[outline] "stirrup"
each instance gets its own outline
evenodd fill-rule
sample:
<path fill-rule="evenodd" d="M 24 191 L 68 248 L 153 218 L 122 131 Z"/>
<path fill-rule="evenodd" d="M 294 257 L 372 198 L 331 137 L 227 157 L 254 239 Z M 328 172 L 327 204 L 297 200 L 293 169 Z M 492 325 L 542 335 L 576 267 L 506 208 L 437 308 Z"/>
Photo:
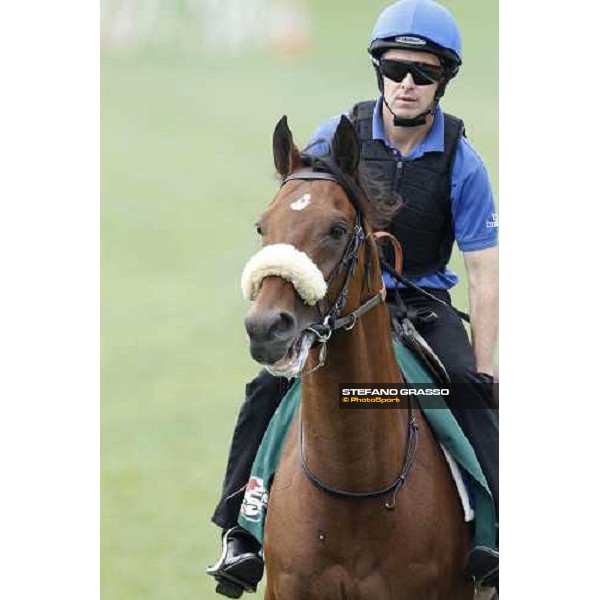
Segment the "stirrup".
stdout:
<path fill-rule="evenodd" d="M 252 593 L 256 592 L 257 586 L 262 577 L 264 570 L 264 564 L 262 558 L 254 552 L 246 552 L 233 557 L 235 560 L 229 564 L 226 563 L 229 542 L 232 534 L 243 530 L 238 527 L 233 527 L 224 534 L 222 540 L 222 553 L 219 559 L 214 565 L 207 568 L 206 573 L 217 580 L 216 592 L 230 598 L 239 598 L 244 591 Z"/>
<path fill-rule="evenodd" d="M 241 597 L 245 590 L 242 586 L 222 578 L 217 578 L 217 585 L 215 589 L 216 593 L 227 597 L 236 599 Z"/>

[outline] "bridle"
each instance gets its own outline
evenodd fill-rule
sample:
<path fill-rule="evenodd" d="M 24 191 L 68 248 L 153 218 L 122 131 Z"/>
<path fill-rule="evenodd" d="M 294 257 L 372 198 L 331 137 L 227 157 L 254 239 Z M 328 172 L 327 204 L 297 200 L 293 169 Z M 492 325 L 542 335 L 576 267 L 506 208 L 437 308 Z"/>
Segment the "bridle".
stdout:
<path fill-rule="evenodd" d="M 346 302 L 350 283 L 355 274 L 362 245 L 367 241 L 373 245 L 373 239 L 366 234 L 359 199 L 361 193 L 355 182 L 330 158 L 307 155 L 302 155 L 303 160 L 310 165 L 287 176 L 282 182 L 281 186 L 293 180 L 325 180 L 334 182 L 341 186 L 356 210 L 356 218 L 351 236 L 341 258 L 325 280 L 328 285 L 347 266 L 346 276 L 338 294 L 330 307 L 326 309 L 324 299 L 317 302 L 320 321 L 312 324 L 304 329 L 313 333 L 321 346 L 318 365 L 302 375 L 306 375 L 321 367 L 324 363 L 326 354 L 326 345 L 334 332 L 340 329 L 351 330 L 361 316 L 380 303 L 385 301 L 386 290 L 384 285 L 373 295 L 363 302 L 354 310 L 342 317 L 340 316 Z M 367 252 L 363 285 L 371 289 L 370 272 L 371 254 Z"/>
<path fill-rule="evenodd" d="M 356 271 L 361 247 L 366 241 L 375 244 L 372 238 L 366 234 L 359 200 L 361 193 L 355 182 L 330 157 L 322 156 L 302 155 L 303 160 L 310 165 L 287 176 L 282 182 L 282 186 L 292 180 L 325 180 L 334 182 L 342 187 L 356 211 L 356 217 L 351 237 L 340 260 L 326 279 L 328 285 L 347 264 L 347 270 L 344 282 L 329 310 L 324 310 L 323 299 L 317 303 L 321 321 L 305 328 L 315 334 L 317 342 L 321 344 L 318 364 L 302 376 L 313 372 L 324 364 L 326 353 L 326 345 L 334 332 L 340 329 L 351 330 L 361 316 L 380 303 L 385 301 L 385 285 L 377 292 L 344 317 L 340 317 L 347 298 L 350 283 Z M 299 458 L 304 474 L 313 485 L 334 497 L 348 499 L 369 499 L 376 498 L 392 493 L 392 500 L 384 503 L 385 509 L 394 510 L 396 505 L 396 495 L 406 480 L 415 459 L 418 442 L 419 425 L 413 412 L 412 400 L 408 395 L 408 408 L 409 412 L 406 455 L 399 475 L 393 483 L 386 487 L 375 491 L 365 492 L 351 492 L 338 489 L 318 478 L 310 469 L 307 463 L 304 441 L 304 430 L 301 414 L 299 418 Z M 370 272 L 371 253 L 367 252 L 363 284 L 371 289 Z"/>

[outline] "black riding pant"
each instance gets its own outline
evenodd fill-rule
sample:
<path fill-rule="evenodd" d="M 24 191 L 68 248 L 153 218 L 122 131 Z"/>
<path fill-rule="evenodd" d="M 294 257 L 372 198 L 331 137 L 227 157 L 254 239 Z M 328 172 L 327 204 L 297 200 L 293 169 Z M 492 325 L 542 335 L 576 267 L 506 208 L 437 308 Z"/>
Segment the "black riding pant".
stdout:
<path fill-rule="evenodd" d="M 459 316 L 451 309 L 412 290 L 402 290 L 402 298 L 409 308 L 434 311 L 438 318 L 428 324 L 416 324 L 417 329 L 446 367 L 452 383 L 474 383 L 468 401 L 461 402 L 459 406 L 451 406 L 453 414 L 465 434 L 472 444 L 492 492 L 494 503 L 498 508 L 498 446 L 499 434 L 497 413 L 490 408 L 492 404 L 491 386 L 482 385 L 483 379 L 477 372 L 474 354 L 465 329 Z M 254 458 L 270 420 L 291 384 L 287 379 L 275 377 L 263 370 L 246 387 L 246 397 L 241 407 L 234 433 L 220 500 L 212 517 L 212 521 L 224 529 L 235 526 Z M 427 289 L 430 293 L 449 303 L 451 298 L 446 290 Z M 389 300 L 393 300 L 393 294 L 389 294 Z M 460 385 L 461 390 L 469 387 Z"/>

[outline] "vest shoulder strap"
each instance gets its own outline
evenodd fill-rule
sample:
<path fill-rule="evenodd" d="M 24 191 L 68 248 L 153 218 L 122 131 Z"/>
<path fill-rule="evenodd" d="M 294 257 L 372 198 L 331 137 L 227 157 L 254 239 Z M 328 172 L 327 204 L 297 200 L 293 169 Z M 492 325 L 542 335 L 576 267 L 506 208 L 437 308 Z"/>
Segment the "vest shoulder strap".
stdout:
<path fill-rule="evenodd" d="M 376 103 L 373 99 L 355 104 L 351 110 L 350 118 L 354 125 L 358 136 L 361 142 L 372 140 L 372 121 L 374 109 Z"/>
<path fill-rule="evenodd" d="M 457 149 L 460 141 L 462 137 L 466 137 L 464 123 L 461 119 L 450 114 L 444 112 L 444 156 L 449 167 L 453 165 Z"/>

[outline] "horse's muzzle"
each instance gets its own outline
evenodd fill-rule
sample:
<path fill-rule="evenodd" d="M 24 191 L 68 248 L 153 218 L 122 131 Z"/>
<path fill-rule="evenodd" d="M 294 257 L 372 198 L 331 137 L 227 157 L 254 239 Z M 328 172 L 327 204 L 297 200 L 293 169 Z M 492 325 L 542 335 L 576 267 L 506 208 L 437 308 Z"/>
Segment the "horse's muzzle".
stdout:
<path fill-rule="evenodd" d="M 291 312 L 279 310 L 272 310 L 256 312 L 251 310 L 245 319 L 245 325 L 250 343 L 250 351 L 253 359 L 262 364 L 268 365 L 273 364 L 286 355 L 297 333 L 297 322 L 295 317 Z"/>

